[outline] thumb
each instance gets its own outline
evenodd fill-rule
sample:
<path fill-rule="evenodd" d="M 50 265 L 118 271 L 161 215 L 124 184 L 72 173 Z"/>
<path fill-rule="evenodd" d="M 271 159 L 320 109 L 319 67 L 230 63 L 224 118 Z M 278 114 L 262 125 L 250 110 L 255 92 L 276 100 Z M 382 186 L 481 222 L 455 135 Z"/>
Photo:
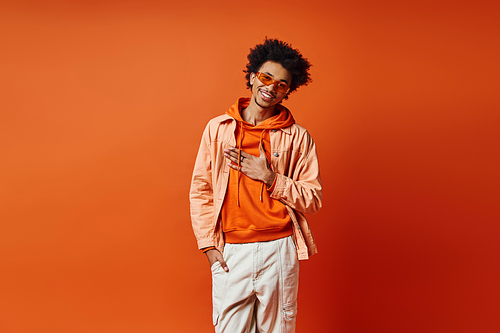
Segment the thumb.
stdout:
<path fill-rule="evenodd" d="M 225 263 L 224 259 L 220 258 L 222 259 L 219 259 L 219 262 L 221 266 L 224 270 L 224 271 L 228 272 L 229 270 L 229 269 L 226 262 Z"/>
<path fill-rule="evenodd" d="M 229 269 L 226 262 L 225 261 L 222 255 L 222 254 L 219 253 L 217 260 L 218 260 L 221 266 L 224 270 L 224 271 L 228 272 L 229 270 Z"/>

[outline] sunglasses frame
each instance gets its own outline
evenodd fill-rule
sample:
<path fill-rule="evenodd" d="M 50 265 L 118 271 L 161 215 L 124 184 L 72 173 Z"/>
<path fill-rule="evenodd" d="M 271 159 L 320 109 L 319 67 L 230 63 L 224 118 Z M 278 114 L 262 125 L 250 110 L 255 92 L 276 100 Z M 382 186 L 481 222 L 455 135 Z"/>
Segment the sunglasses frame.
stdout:
<path fill-rule="evenodd" d="M 256 78 L 261 82 L 267 86 L 273 84 L 274 84 L 274 87 L 277 92 L 283 93 L 287 94 L 290 89 L 290 86 L 289 88 L 288 84 L 281 82 L 276 82 L 273 77 L 265 73 L 263 73 L 259 71 L 259 72 L 256 73 Z M 263 81 L 262 82 L 261 76 L 265 76 L 267 78 L 272 82 L 267 84 Z M 282 89 L 278 87 L 284 87 L 278 85 L 282 85 L 286 86 L 286 91 L 281 91 L 278 89 Z M 266 79 L 265 79 L 266 81 L 268 80 Z"/>

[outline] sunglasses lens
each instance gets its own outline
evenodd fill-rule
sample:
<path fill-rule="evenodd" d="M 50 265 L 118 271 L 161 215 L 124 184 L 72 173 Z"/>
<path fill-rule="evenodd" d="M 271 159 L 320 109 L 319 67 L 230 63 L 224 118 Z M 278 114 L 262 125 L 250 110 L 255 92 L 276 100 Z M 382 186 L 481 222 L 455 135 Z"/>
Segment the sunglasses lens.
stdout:
<path fill-rule="evenodd" d="M 258 77 L 260 81 L 266 85 L 272 84 L 275 81 L 269 76 L 265 74 L 261 73 L 260 73 Z"/>
<path fill-rule="evenodd" d="M 282 93 L 286 93 L 288 90 L 288 86 L 282 83 L 277 83 L 279 84 L 276 84 L 275 88 L 278 92 Z"/>

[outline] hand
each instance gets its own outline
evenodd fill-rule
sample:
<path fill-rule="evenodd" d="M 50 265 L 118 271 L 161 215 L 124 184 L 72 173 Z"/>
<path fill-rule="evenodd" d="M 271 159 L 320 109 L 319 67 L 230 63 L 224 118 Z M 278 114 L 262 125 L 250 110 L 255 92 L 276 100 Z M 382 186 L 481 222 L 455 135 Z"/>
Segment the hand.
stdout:
<path fill-rule="evenodd" d="M 254 156 L 243 151 L 235 148 L 225 149 L 224 152 L 224 156 L 231 161 L 227 164 L 233 169 L 238 170 L 238 157 L 240 150 L 241 152 L 240 167 L 240 171 L 251 179 L 264 182 L 267 186 L 271 186 L 273 183 L 275 178 L 275 174 L 270 168 L 264 152 L 263 151 L 260 145 L 259 146 L 260 156 L 258 157 Z"/>
<path fill-rule="evenodd" d="M 221 253 L 216 249 L 212 249 L 204 253 L 206 254 L 206 255 L 210 265 L 211 267 L 216 261 L 220 261 L 219 262 L 224 271 L 228 272 L 230 270 L 229 269 Z"/>

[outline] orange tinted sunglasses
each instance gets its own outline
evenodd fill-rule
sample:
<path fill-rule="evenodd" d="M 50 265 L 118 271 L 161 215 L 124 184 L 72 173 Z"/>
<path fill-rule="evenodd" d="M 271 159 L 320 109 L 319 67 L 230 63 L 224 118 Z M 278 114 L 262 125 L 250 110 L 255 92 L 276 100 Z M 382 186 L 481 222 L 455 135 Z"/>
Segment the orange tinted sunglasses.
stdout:
<path fill-rule="evenodd" d="M 286 83 L 282 82 L 276 82 L 271 76 L 261 72 L 257 72 L 256 75 L 257 77 L 263 84 L 268 85 L 274 84 L 274 87 L 276 91 L 282 93 L 286 93 L 288 92 L 290 88 Z"/>

